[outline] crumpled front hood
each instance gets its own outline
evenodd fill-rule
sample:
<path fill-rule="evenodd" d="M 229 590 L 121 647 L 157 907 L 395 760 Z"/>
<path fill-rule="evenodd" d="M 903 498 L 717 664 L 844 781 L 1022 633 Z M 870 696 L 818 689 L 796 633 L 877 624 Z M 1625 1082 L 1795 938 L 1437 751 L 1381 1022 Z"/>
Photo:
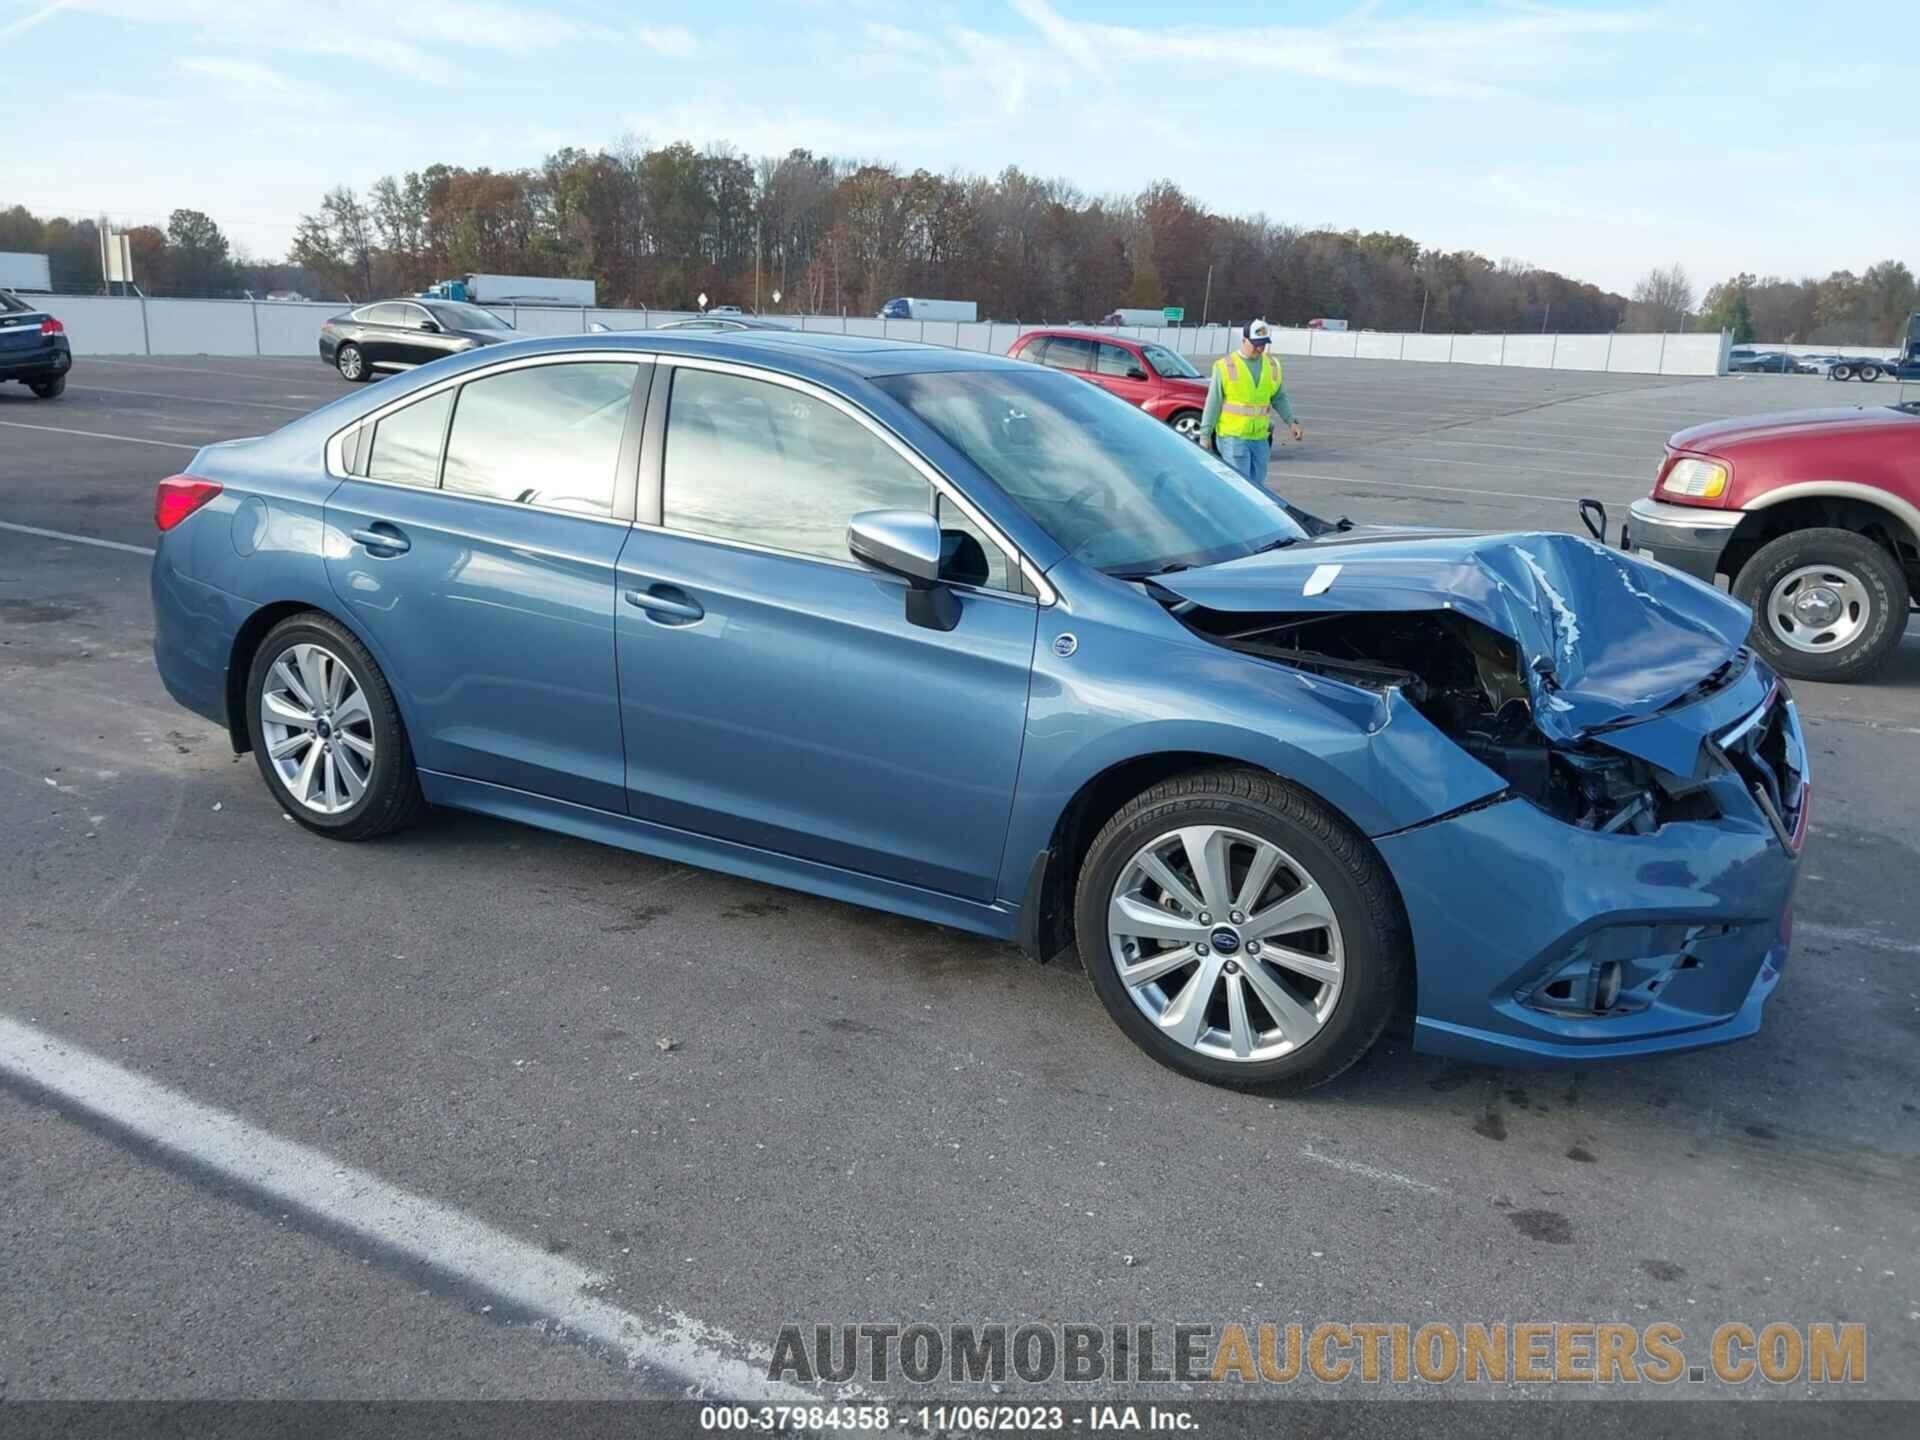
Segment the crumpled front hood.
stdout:
<path fill-rule="evenodd" d="M 1358 540 L 1336 537 L 1212 566 L 1155 577 L 1149 583 L 1206 609 L 1230 613 L 1417 612 L 1450 608 L 1514 640 L 1519 647 L 1537 729 L 1550 740 L 1571 745 L 1593 730 L 1647 718 L 1693 689 L 1736 654 L 1751 626 L 1747 606 L 1672 570 L 1561 532 Z"/>

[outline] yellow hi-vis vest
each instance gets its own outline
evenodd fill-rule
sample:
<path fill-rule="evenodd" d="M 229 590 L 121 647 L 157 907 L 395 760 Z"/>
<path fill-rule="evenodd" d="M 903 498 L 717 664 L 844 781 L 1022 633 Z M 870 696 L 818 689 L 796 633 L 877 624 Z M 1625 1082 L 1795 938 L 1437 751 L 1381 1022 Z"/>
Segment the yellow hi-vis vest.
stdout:
<path fill-rule="evenodd" d="M 1260 440 L 1269 438 L 1271 431 L 1270 408 L 1273 398 L 1282 386 L 1282 366 L 1269 355 L 1261 355 L 1257 374 L 1242 355 L 1235 351 L 1214 363 L 1222 378 L 1223 406 L 1215 429 L 1218 435 L 1237 439 Z"/>

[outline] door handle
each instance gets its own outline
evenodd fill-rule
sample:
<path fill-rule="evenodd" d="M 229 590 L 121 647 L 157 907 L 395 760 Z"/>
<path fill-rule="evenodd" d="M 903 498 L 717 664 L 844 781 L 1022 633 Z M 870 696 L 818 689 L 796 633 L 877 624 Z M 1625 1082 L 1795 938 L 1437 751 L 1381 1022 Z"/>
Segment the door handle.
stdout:
<path fill-rule="evenodd" d="M 649 617 L 665 624 L 689 624 L 704 618 L 704 607 L 674 586 L 656 584 L 647 589 L 629 589 L 624 593 L 627 602 L 648 612 Z"/>
<path fill-rule="evenodd" d="M 351 530 L 349 534 L 351 539 L 370 550 L 383 550 L 396 554 L 406 553 L 410 548 L 410 542 L 400 531 L 384 522 L 376 522 L 368 527 Z"/>

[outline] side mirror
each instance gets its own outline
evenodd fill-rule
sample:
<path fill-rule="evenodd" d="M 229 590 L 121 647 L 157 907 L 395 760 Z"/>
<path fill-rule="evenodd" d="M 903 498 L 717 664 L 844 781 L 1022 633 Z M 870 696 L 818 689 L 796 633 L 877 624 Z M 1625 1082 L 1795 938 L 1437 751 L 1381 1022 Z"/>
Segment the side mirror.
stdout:
<path fill-rule="evenodd" d="M 1149 379 L 1147 372 L 1139 366 L 1131 366 L 1126 373 L 1126 378 L 1136 381 L 1144 381 Z"/>
<path fill-rule="evenodd" d="M 426 319 L 418 322 L 417 328 L 423 332 L 432 333 L 439 333 L 441 329 L 437 322 L 431 319 Z"/>
<path fill-rule="evenodd" d="M 848 548 L 852 557 L 869 567 L 907 581 L 906 615 L 911 624 L 948 632 L 956 627 L 960 613 L 960 599 L 939 581 L 943 538 L 936 518 L 924 510 L 872 510 L 853 515 L 848 528 Z"/>
<path fill-rule="evenodd" d="M 588 333 L 600 334 L 611 333 L 611 327 L 603 322 L 596 320 L 590 322 L 588 326 Z"/>

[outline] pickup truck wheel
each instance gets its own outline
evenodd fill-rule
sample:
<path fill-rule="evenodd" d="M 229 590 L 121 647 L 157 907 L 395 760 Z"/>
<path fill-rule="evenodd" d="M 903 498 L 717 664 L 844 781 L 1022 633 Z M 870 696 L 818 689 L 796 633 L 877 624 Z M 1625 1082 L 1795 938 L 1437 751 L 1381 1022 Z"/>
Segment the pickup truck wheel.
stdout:
<path fill-rule="evenodd" d="M 1851 366 L 1844 364 L 1836 364 L 1829 369 L 1829 378 L 1839 381 L 1846 381 L 1852 378 L 1853 370 Z"/>
<path fill-rule="evenodd" d="M 1367 1052 L 1389 1020 L 1412 953 L 1402 906 L 1384 865 L 1365 837 L 1312 797 L 1266 772 L 1237 768 L 1194 771 L 1156 785 L 1130 801 L 1103 827 L 1087 852 L 1076 883 L 1076 926 L 1081 959 L 1110 1017 L 1152 1058 L 1191 1077 L 1232 1087 L 1305 1088 L 1332 1080 Z"/>
<path fill-rule="evenodd" d="M 1793 678 L 1847 683 L 1868 678 L 1884 663 L 1901 640 L 1907 620 L 1910 594 L 1904 573 L 1893 556 L 1872 540 L 1849 530 L 1816 527 L 1780 537 L 1758 550 L 1736 576 L 1731 591 L 1755 611 L 1750 643 L 1776 669 Z"/>

